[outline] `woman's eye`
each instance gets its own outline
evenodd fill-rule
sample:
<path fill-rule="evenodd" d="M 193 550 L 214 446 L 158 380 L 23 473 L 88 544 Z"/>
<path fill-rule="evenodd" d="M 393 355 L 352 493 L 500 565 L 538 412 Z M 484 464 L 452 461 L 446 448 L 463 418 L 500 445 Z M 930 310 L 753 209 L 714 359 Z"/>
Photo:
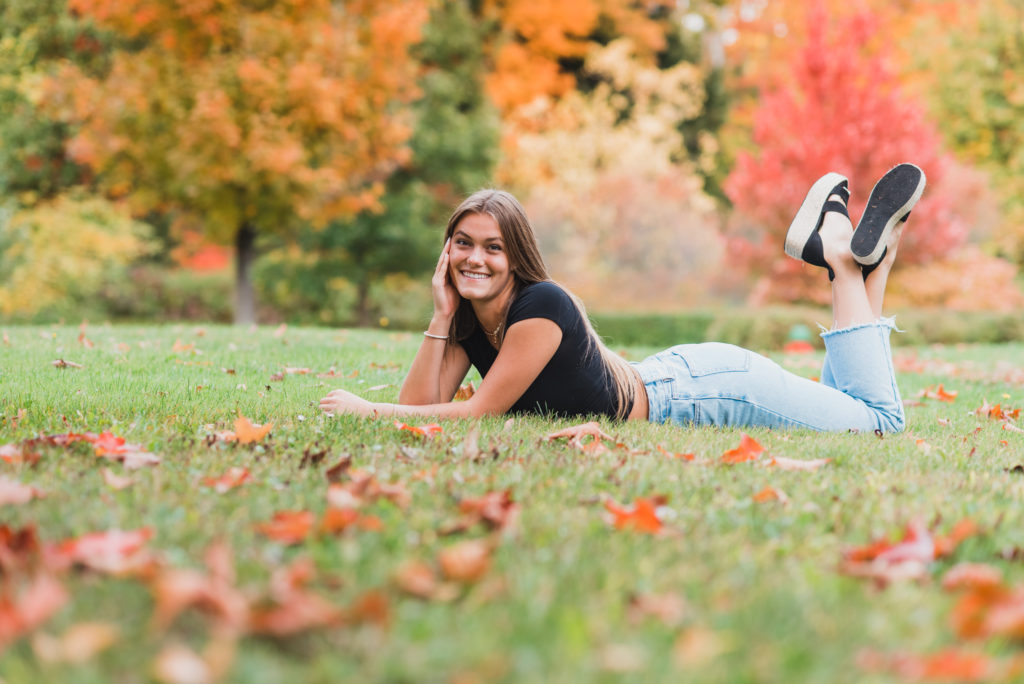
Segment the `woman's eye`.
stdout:
<path fill-rule="evenodd" d="M 493 244 L 489 246 L 490 251 L 499 252 L 501 251 L 501 247 L 499 245 Z"/>

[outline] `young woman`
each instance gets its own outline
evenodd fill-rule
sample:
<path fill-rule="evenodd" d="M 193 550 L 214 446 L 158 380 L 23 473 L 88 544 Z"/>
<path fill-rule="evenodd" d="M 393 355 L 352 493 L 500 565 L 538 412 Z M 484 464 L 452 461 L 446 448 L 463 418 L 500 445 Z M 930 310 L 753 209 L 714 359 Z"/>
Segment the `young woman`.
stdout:
<path fill-rule="evenodd" d="M 847 213 L 847 180 L 838 173 L 826 174 L 812 186 L 788 231 L 785 248 L 788 255 L 828 270 L 833 296 L 833 328 L 822 335 L 827 349 L 820 383 L 796 376 L 759 354 L 726 343 L 681 344 L 632 365 L 606 348 L 596 335 L 578 299 L 550 280 L 525 211 L 510 193 L 494 190 L 479 191 L 467 199 L 452 213 L 432 284 L 435 311 L 395 404 L 372 402 L 340 389 L 330 392 L 319 404 L 328 414 L 407 415 L 455 417 L 524 412 L 559 415 L 600 414 L 610 417 L 692 425 L 764 426 L 839 431 L 901 431 L 905 425 L 903 409 L 892 366 L 889 338 L 894 323 L 881 316 L 883 295 L 907 216 L 923 192 L 925 177 L 918 167 L 903 163 L 886 174 L 875 186 L 856 232 Z M 484 378 L 475 394 L 467 401 L 451 402 L 472 363 Z"/>

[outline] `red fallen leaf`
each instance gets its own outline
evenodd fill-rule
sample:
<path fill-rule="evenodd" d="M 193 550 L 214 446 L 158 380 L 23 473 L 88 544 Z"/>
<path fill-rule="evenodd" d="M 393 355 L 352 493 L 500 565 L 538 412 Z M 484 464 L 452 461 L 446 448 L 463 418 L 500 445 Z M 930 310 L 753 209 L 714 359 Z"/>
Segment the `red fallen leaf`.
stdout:
<path fill-rule="evenodd" d="M 797 471 L 815 471 L 831 461 L 833 459 L 827 458 L 823 458 L 807 460 L 792 459 L 781 457 L 771 457 L 770 463 L 766 464 L 770 467 L 777 467 L 782 470 Z"/>
<path fill-rule="evenodd" d="M 133 574 L 149 571 L 154 564 L 154 560 L 144 547 L 153 536 L 153 529 L 148 527 L 135 530 L 125 531 L 114 529 L 102 532 L 89 533 L 76 538 L 63 541 L 54 547 L 54 559 L 72 564 L 78 564 L 100 572 L 118 575 Z"/>
<path fill-rule="evenodd" d="M 686 453 L 670 452 L 659 445 L 655 448 L 662 454 L 671 458 L 674 458 L 689 462 L 694 461 L 696 457 L 694 453 Z"/>
<path fill-rule="evenodd" d="M 755 502 L 760 503 L 777 500 L 784 504 L 788 502 L 788 498 L 785 493 L 770 486 L 767 486 L 752 497 Z"/>
<path fill-rule="evenodd" d="M 6 580 L 0 588 L 0 652 L 23 635 L 34 630 L 45 622 L 61 608 L 68 598 L 67 592 L 57 580 L 47 574 L 40 574 L 23 583 Z"/>
<path fill-rule="evenodd" d="M 173 568 L 160 569 L 149 583 L 154 600 L 153 626 L 160 631 L 167 629 L 178 615 L 187 608 L 194 607 L 215 617 L 221 625 L 236 633 L 241 631 L 247 626 L 249 619 L 249 601 L 245 594 L 234 586 L 235 578 L 231 550 L 222 542 L 214 542 L 205 552 L 206 573 L 197 570 Z"/>
<path fill-rule="evenodd" d="M 426 424 L 421 426 L 413 426 L 399 421 L 395 421 L 395 427 L 400 430 L 404 430 L 423 437 L 429 437 L 443 432 L 443 428 L 439 425 L 435 423 Z"/>
<path fill-rule="evenodd" d="M 319 528 L 321 532 L 331 534 L 340 533 L 351 527 L 358 527 L 363 530 L 380 532 L 384 529 L 383 523 L 377 516 L 360 514 L 357 510 L 350 508 L 328 508 L 321 521 Z"/>
<path fill-rule="evenodd" d="M 994 671 L 992 658 L 984 654 L 967 652 L 954 649 L 947 649 L 930 655 L 906 654 L 892 654 L 888 655 L 871 652 L 862 652 L 857 659 L 860 668 L 869 672 L 894 674 L 906 681 L 920 682 L 935 681 L 958 682 L 980 682 L 993 681 Z"/>
<path fill-rule="evenodd" d="M 306 559 L 297 561 L 286 567 L 276 569 L 272 575 L 269 604 L 252 611 L 249 628 L 255 632 L 281 637 L 296 634 L 311 629 L 335 625 L 342 621 L 344 615 L 340 609 L 321 597 L 305 589 L 304 585 L 313 577 L 315 569 L 310 560 Z"/>
<path fill-rule="evenodd" d="M 475 582 L 486 573 L 490 566 L 491 546 L 482 540 L 465 540 L 444 549 L 438 554 L 438 560 L 442 573 L 448 578 L 455 581 L 466 583 Z"/>
<path fill-rule="evenodd" d="M 273 540 L 289 545 L 303 542 L 311 531 L 315 520 L 312 512 L 306 511 L 280 511 L 275 514 L 271 521 L 255 525 L 258 531 Z"/>
<path fill-rule="evenodd" d="M 30 501 L 34 498 L 38 498 L 44 496 L 38 489 L 0 475 L 0 506 L 9 505 L 19 505 L 24 504 Z"/>
<path fill-rule="evenodd" d="M 985 564 L 964 562 L 956 565 L 948 571 L 943 578 L 941 586 L 948 591 L 971 590 L 992 591 L 1001 592 L 1004 588 L 1002 571 L 996 568 Z"/>
<path fill-rule="evenodd" d="M 234 423 L 234 440 L 241 444 L 249 444 L 258 442 L 263 440 L 273 427 L 273 423 L 267 423 L 263 425 L 254 424 L 245 417 L 240 414 Z"/>
<path fill-rule="evenodd" d="M 6 463 L 15 465 L 20 464 L 34 464 L 40 460 L 40 455 L 23 444 L 19 443 L 11 443 L 0 446 L 0 460 Z"/>
<path fill-rule="evenodd" d="M 43 551 L 36 534 L 35 527 L 28 525 L 19 529 L 13 529 L 7 525 L 0 525 L 0 569 L 11 574 L 24 568 L 35 564 L 39 559 Z"/>
<path fill-rule="evenodd" d="M 848 549 L 843 552 L 844 559 L 851 561 L 879 560 L 891 563 L 909 560 L 913 560 L 925 563 L 932 562 L 936 558 L 934 541 L 929 531 L 918 521 L 913 521 L 907 525 L 903 539 L 897 542 L 891 542 L 883 540 L 873 542 L 869 545 Z"/>
<path fill-rule="evenodd" d="M 207 486 L 212 488 L 218 493 L 222 494 L 247 482 L 252 482 L 253 479 L 248 469 L 240 467 L 233 467 L 226 472 L 218 477 L 208 477 L 204 478 L 203 483 Z"/>
<path fill-rule="evenodd" d="M 604 504 L 606 510 L 612 515 L 612 523 L 616 529 L 632 529 L 640 532 L 657 533 L 662 529 L 662 523 L 656 512 L 657 506 L 664 504 L 664 497 L 659 496 L 650 498 L 637 498 L 631 506 L 624 507 L 612 500 L 606 500 Z"/>
<path fill-rule="evenodd" d="M 1020 408 L 1014 409 L 1003 409 L 1001 404 L 989 405 L 987 400 L 983 400 L 983 405 L 974 411 L 978 416 L 986 416 L 994 420 L 1006 420 L 1017 419 L 1020 415 Z"/>
<path fill-rule="evenodd" d="M 468 383 L 460 386 L 453 397 L 453 401 L 462 401 L 467 400 L 475 394 L 475 389 L 473 383 Z"/>
<path fill-rule="evenodd" d="M 943 384 L 939 384 L 938 388 L 936 389 L 930 386 L 920 391 L 916 396 L 931 399 L 947 402 L 953 402 L 958 395 L 958 391 L 945 391 Z"/>
<path fill-rule="evenodd" d="M 745 433 L 741 433 L 741 440 L 739 446 L 723 453 L 721 461 L 726 464 L 736 464 L 752 460 L 756 460 L 760 454 L 764 452 L 764 447 L 755 440 Z"/>

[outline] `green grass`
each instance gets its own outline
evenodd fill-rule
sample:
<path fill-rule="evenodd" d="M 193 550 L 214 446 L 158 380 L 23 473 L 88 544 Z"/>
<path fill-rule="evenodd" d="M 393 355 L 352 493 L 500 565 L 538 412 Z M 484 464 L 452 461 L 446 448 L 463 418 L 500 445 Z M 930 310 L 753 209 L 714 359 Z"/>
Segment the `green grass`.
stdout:
<path fill-rule="evenodd" d="M 226 680 L 242 682 L 427 681 L 539 681 L 838 682 L 887 681 L 856 666 L 861 651 L 929 653 L 956 643 L 947 619 L 954 599 L 938 586 L 943 572 L 962 559 L 997 565 L 1014 584 L 1024 580 L 1024 567 L 999 557 L 1000 551 L 1024 545 L 1021 517 L 1024 477 L 1007 470 L 1024 462 L 1024 436 L 973 412 L 984 400 L 1014 407 L 1024 405 L 1024 390 L 1011 369 L 1024 365 L 1024 346 L 898 349 L 897 357 L 918 356 L 926 371 L 900 373 L 904 399 L 940 382 L 959 393 L 955 402 L 909 406 L 907 433 L 887 436 L 748 430 L 772 455 L 835 460 L 817 472 L 784 472 L 749 463 L 734 466 L 689 464 L 659 455 L 656 446 L 713 460 L 739 442 L 740 431 L 602 421 L 606 430 L 640 453 L 585 454 L 541 437 L 571 421 L 486 419 L 479 422 L 480 444 L 497 455 L 477 463 L 463 457 L 462 442 L 473 421 L 441 421 L 445 433 L 426 443 L 386 421 L 322 417 L 315 406 L 322 395 L 338 386 L 392 402 L 420 337 L 379 332 L 175 327 L 92 326 L 85 332 L 95 347 L 80 345 L 78 327 L 8 327 L 0 352 L 0 445 L 45 434 L 109 430 L 162 456 L 160 465 L 130 472 L 136 483 L 116 492 L 100 478 L 104 465 L 123 475 L 122 466 L 98 459 L 86 445 L 46 449 L 36 466 L 0 465 L 0 473 L 46 492 L 28 504 L 0 507 L 0 524 L 35 525 L 42 540 L 51 543 L 97 530 L 153 527 L 152 547 L 166 566 L 201 568 L 204 548 L 224 538 L 234 551 L 238 585 L 253 595 L 265 595 L 271 571 L 297 558 L 312 558 L 318 572 L 312 590 L 344 608 L 371 589 L 383 590 L 391 610 L 390 623 L 329 627 L 282 639 L 243 637 Z M 211 633 L 211 619 L 191 609 L 165 630 L 153 629 L 151 591 L 142 580 L 75 571 L 62 578 L 73 597 L 41 630 L 55 635 L 82 621 L 105 621 L 119 626 L 119 642 L 81 666 L 40 661 L 27 637 L 0 653 L 0 677 L 7 681 L 147 682 L 162 647 L 178 640 L 201 650 Z M 522 509 L 518 526 L 499 538 L 490 571 L 450 602 L 425 601 L 402 594 L 391 578 L 410 558 L 434 563 L 439 551 L 461 539 L 486 536 L 483 527 L 448 536 L 442 529 L 458 518 L 458 499 L 508 488 Z M 365 508 L 383 521 L 383 532 L 352 530 L 286 547 L 257 533 L 253 527 L 283 509 L 325 510 L 327 485 L 323 471 L 346 454 L 381 481 L 405 483 L 413 498 L 406 510 L 381 499 Z M 842 549 L 898 533 L 912 517 L 937 523 L 941 532 L 968 516 L 984 530 L 931 569 L 931 581 L 893 584 L 884 591 L 836 572 Z M 668 496 L 668 532 L 657 536 L 614 530 L 604 519 L 603 498 L 626 502 L 656 493 Z M 230 429 L 237 414 L 274 423 L 273 434 L 257 446 L 206 443 L 211 430 Z M 686 603 L 679 624 L 629 615 L 631 596 L 674 593 Z M 234 466 L 248 467 L 256 481 L 220 495 L 201 482 Z M 750 497 L 768 484 L 787 493 L 789 504 L 755 503 Z M 778 358 L 805 376 L 818 374 L 807 358 Z M 684 635 L 704 635 L 709 645 L 687 651 L 677 646 Z M 996 656 L 1016 652 L 1011 643 L 977 645 Z M 269 379 L 286 366 L 310 368 L 313 373 Z M 329 452 L 320 464 L 302 466 L 304 453 Z M 83 369 L 53 367 L 58 357 L 82 364 Z M 413 476 L 437 464 L 433 480 Z M 640 358 L 651 349 L 629 348 L 630 358 Z M 344 377 L 317 378 L 333 366 Z M 172 351 L 176 339 L 195 351 Z"/>

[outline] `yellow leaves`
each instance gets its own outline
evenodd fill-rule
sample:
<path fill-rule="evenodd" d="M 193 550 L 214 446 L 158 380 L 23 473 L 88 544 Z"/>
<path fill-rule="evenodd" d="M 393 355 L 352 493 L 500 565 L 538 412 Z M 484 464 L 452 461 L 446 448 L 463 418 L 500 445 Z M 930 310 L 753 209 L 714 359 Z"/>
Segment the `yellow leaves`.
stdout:
<path fill-rule="evenodd" d="M 32 314 L 62 299 L 70 292 L 90 292 L 113 269 L 120 267 L 148 251 L 148 228 L 132 220 L 125 207 L 99 198 L 84 199 L 66 196 L 14 214 L 6 228 L 12 239 L 4 242 L 0 257 L 8 274 L 0 285 L 0 314 Z"/>

